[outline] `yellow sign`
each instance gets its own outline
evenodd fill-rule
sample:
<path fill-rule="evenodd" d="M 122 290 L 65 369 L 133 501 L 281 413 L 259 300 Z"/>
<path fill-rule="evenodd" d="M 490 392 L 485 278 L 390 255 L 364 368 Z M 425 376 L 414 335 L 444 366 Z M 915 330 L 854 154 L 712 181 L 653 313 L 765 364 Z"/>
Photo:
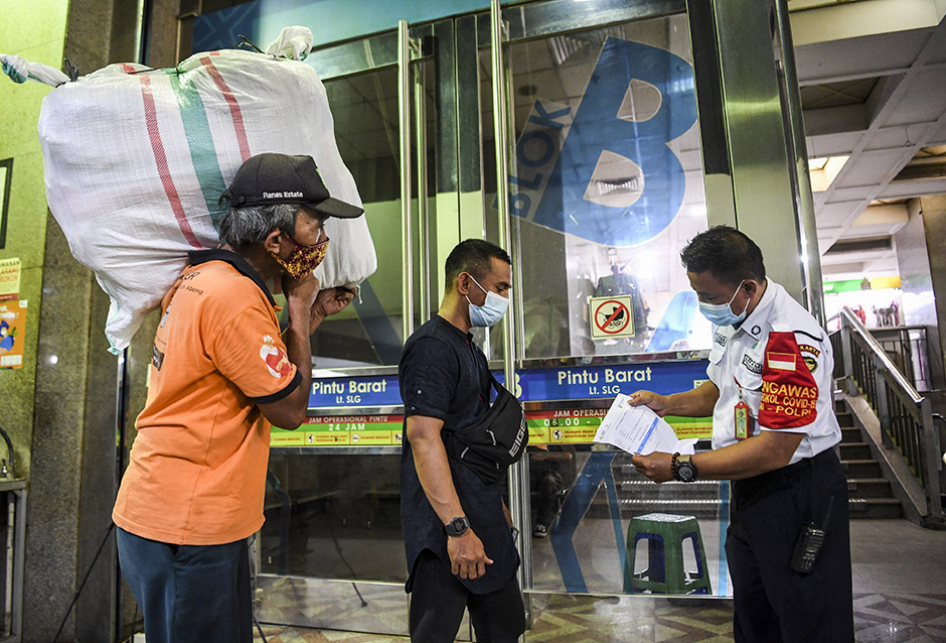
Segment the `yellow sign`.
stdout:
<path fill-rule="evenodd" d="M 18 298 L 20 284 L 21 270 L 21 264 L 19 258 L 0 259 L 0 301 L 9 300 Z"/>

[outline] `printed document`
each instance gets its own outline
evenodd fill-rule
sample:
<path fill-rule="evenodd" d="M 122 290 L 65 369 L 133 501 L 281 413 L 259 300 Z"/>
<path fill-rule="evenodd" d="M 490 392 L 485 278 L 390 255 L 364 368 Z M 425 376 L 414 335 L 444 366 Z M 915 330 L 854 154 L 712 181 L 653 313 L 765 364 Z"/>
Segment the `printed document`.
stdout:
<path fill-rule="evenodd" d="M 627 452 L 646 455 L 655 451 L 672 453 L 678 450 L 678 439 L 672 427 L 647 406 L 634 407 L 629 404 L 630 396 L 618 394 L 594 437 L 594 442 L 612 444 Z"/>

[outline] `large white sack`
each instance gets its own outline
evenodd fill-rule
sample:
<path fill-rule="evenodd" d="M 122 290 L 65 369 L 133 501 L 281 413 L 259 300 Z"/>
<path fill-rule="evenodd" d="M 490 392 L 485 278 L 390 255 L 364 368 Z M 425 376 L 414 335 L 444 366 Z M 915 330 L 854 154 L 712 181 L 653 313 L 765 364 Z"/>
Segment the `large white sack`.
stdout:
<path fill-rule="evenodd" d="M 145 314 L 157 305 L 185 264 L 188 250 L 216 247 L 218 223 L 227 206 L 217 201 L 245 158 L 264 152 L 312 155 L 332 196 L 360 207 L 362 203 L 353 179 L 339 155 L 325 89 L 314 70 L 301 62 L 240 50 L 194 54 L 175 69 L 153 70 L 134 64 L 114 64 L 55 89 L 44 99 L 39 122 L 49 207 L 65 234 L 75 257 L 92 271 L 112 302 L 106 329 L 113 353 L 127 346 Z M 376 271 L 376 256 L 364 216 L 348 220 L 329 218 L 325 227 L 331 240 L 325 261 L 316 272 L 324 287 L 357 283 Z"/>

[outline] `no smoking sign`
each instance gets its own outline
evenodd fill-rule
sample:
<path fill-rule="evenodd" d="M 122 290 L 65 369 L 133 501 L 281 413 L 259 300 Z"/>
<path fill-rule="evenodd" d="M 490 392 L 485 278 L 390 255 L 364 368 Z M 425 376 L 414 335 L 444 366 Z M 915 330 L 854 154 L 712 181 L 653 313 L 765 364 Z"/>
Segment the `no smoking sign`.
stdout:
<path fill-rule="evenodd" d="M 633 336 L 635 332 L 633 317 L 631 296 L 604 297 L 590 298 L 590 310 L 592 322 L 592 339 L 600 339 Z"/>

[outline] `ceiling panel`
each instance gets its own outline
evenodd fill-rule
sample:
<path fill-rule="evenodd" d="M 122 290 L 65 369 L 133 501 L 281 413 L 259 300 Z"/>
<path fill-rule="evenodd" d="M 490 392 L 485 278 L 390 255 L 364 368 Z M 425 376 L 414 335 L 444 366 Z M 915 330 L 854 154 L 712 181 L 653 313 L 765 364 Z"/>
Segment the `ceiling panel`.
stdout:
<path fill-rule="evenodd" d="M 902 126 L 878 128 L 873 131 L 864 145 L 864 150 L 901 148 L 909 146 L 909 129 Z"/>
<path fill-rule="evenodd" d="M 908 148 L 895 148 L 886 150 L 878 150 L 867 152 L 863 152 L 849 159 L 845 165 L 845 174 L 842 179 L 844 187 L 852 185 L 868 186 L 872 189 L 886 178 L 893 167 L 906 162 L 909 152 Z"/>
<path fill-rule="evenodd" d="M 932 134 L 929 142 L 932 144 L 946 144 L 946 122 L 944 122 L 938 131 Z"/>
<path fill-rule="evenodd" d="M 917 32 L 929 32 L 929 30 L 916 30 L 852 38 L 801 46 L 794 51 L 800 84 L 807 85 L 826 79 L 839 79 L 855 77 L 859 75 L 878 75 L 909 66 L 913 62 L 928 38 Z"/>
<path fill-rule="evenodd" d="M 877 198 L 897 198 L 927 196 L 942 194 L 946 194 L 946 179 L 939 180 L 924 180 L 902 181 L 893 181 L 889 184 L 878 194 Z"/>
<path fill-rule="evenodd" d="M 927 65 L 928 64 L 946 63 L 946 39 L 933 37 L 927 44 L 925 53 Z"/>
<path fill-rule="evenodd" d="M 853 225 L 847 229 L 843 237 L 845 240 L 863 238 L 871 238 L 892 236 L 905 224 L 901 222 L 899 223 L 892 223 L 869 225 Z"/>
<path fill-rule="evenodd" d="M 873 199 L 873 193 L 877 190 L 877 185 L 859 185 L 861 186 L 836 188 L 832 194 L 831 202 L 844 201 L 851 201 Z M 850 180 L 856 180 L 856 176 L 850 176 Z"/>
<path fill-rule="evenodd" d="M 816 223 L 819 229 L 823 227 L 828 228 L 840 228 L 852 217 L 858 213 L 863 201 L 832 203 L 819 206 L 816 210 Z"/>
<path fill-rule="evenodd" d="M 933 68 L 928 70 L 920 71 L 904 81 L 906 97 L 899 102 L 891 115 L 885 120 L 884 125 L 888 126 L 897 125 L 908 125 L 914 123 L 928 123 L 936 121 L 946 110 L 946 68 Z"/>
<path fill-rule="evenodd" d="M 863 270 L 864 266 L 863 262 L 855 262 L 849 261 L 833 262 L 822 257 L 821 261 L 823 277 L 827 277 L 831 276 L 834 279 L 839 279 L 838 274 L 843 274 L 854 273 L 859 275 L 863 275 Z"/>
<path fill-rule="evenodd" d="M 818 157 L 848 154 L 855 149 L 862 137 L 862 132 L 844 132 L 807 137 L 807 149 L 810 157 Z"/>
<path fill-rule="evenodd" d="M 860 133 L 869 127 L 869 115 L 866 108 L 863 104 L 851 104 L 849 105 L 812 109 L 808 109 L 803 112 L 803 120 L 808 134 L 812 136 L 818 136 L 848 132 L 855 132 Z"/>

